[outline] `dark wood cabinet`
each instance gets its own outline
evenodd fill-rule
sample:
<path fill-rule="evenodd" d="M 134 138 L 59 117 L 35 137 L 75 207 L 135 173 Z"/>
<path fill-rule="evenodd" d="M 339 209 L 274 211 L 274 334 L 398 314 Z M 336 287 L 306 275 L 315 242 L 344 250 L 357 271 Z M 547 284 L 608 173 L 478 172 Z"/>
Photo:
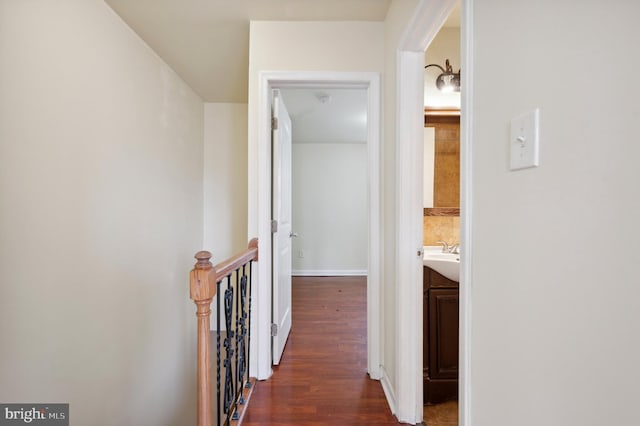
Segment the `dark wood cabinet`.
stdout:
<path fill-rule="evenodd" d="M 459 310 L 459 284 L 448 279 L 425 265 L 424 269 L 423 288 L 424 299 L 423 308 L 423 328 L 424 332 L 423 351 L 424 400 L 427 405 L 457 399 L 458 391 L 458 360 Z"/>

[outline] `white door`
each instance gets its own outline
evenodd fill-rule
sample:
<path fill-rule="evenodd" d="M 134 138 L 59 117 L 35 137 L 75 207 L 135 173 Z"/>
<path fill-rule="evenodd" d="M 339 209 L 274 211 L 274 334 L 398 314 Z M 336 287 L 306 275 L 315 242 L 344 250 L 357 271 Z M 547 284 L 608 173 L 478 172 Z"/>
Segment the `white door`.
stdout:
<path fill-rule="evenodd" d="M 273 319 L 274 328 L 272 332 L 272 354 L 273 364 L 278 365 L 291 329 L 292 320 L 291 315 L 291 265 L 292 261 L 291 194 L 291 142 L 291 120 L 278 90 L 274 90 L 273 114 L 274 120 L 272 139 L 273 146 L 272 155 L 272 217 L 275 231 L 272 238 L 273 250 L 273 277 L 272 281 Z"/>

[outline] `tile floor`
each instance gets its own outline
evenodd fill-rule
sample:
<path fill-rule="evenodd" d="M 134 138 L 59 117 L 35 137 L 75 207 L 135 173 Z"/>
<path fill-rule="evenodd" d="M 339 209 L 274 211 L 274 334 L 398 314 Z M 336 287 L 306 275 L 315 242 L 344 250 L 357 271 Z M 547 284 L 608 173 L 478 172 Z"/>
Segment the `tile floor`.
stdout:
<path fill-rule="evenodd" d="M 458 401 L 450 401 L 440 404 L 430 405 L 424 406 L 424 421 L 427 426 L 458 426 Z"/>

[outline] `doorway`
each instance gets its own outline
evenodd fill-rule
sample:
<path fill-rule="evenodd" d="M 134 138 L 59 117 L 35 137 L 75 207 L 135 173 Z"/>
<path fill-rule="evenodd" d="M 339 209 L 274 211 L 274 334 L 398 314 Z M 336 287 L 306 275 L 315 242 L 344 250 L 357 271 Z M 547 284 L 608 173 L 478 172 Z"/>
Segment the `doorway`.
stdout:
<path fill-rule="evenodd" d="M 427 424 L 440 423 L 458 424 L 459 317 L 459 263 L 455 263 L 460 257 L 459 217 L 460 149 L 460 105 L 461 93 L 460 80 L 460 4 L 458 3 L 425 51 L 424 86 L 424 124 L 425 128 L 424 183 L 424 226 L 423 243 L 425 247 L 425 265 L 423 269 L 423 374 L 424 420 Z M 438 262 L 434 257 L 447 257 L 447 263 Z"/>
<path fill-rule="evenodd" d="M 292 283 L 300 282 L 299 277 L 319 276 L 328 277 L 359 276 L 366 285 L 368 243 L 367 228 L 367 90 L 344 88 L 291 88 L 275 89 L 273 95 L 272 186 L 273 226 L 272 267 L 274 274 L 272 281 L 273 307 L 273 364 L 278 365 L 291 329 L 294 300 L 292 296 Z"/>
<path fill-rule="evenodd" d="M 397 139 L 406 142 L 398 145 L 396 167 L 397 190 L 396 203 L 398 227 L 397 243 L 398 259 L 396 278 L 398 283 L 409 283 L 397 289 L 398 304 L 407 308 L 398 311 L 397 319 L 400 340 L 422 342 L 424 334 L 422 321 L 423 309 L 423 267 L 422 254 L 423 212 L 424 72 L 425 61 L 424 52 L 455 6 L 457 0 L 437 0 L 431 2 L 421 1 L 399 47 L 397 84 L 398 102 Z M 459 425 L 468 425 L 470 408 L 469 363 L 469 322 L 470 302 L 469 281 L 472 251 L 470 236 L 471 225 L 470 221 L 471 177 L 469 162 L 471 151 L 469 136 L 471 117 L 469 109 L 470 91 L 466 90 L 462 95 L 461 138 L 460 242 L 464 251 L 460 264 L 459 362 Z M 423 351 L 422 345 L 411 345 L 407 350 L 397 352 L 397 388 L 406 390 L 398 399 L 398 414 L 410 422 L 420 423 L 423 416 Z M 472 32 L 470 26 L 471 0 L 463 0 L 461 11 L 461 51 L 462 87 L 471 87 L 471 41 L 467 38 Z"/>
<path fill-rule="evenodd" d="M 271 258 L 271 244 L 272 238 L 270 221 L 271 215 L 271 109 L 273 89 L 306 88 L 321 90 L 331 88 L 365 89 L 367 93 L 367 179 L 368 216 L 367 237 L 368 242 L 367 265 L 367 370 L 371 378 L 380 379 L 381 325 L 383 320 L 380 307 L 381 246 L 380 165 L 380 78 L 377 73 L 325 72 L 262 72 L 260 78 L 258 133 L 259 220 L 258 235 L 260 241 L 258 269 L 258 277 L 272 277 Z M 272 295 L 270 286 L 258 285 L 256 313 L 256 337 L 257 373 L 258 379 L 267 379 L 271 374 L 271 343 L 270 332 Z"/>

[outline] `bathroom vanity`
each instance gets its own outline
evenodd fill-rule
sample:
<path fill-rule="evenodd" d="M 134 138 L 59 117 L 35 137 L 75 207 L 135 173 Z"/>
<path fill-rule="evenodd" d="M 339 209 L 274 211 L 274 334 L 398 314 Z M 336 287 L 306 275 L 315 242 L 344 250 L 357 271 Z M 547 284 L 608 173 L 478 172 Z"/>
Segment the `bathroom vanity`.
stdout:
<path fill-rule="evenodd" d="M 424 400 L 425 404 L 432 404 L 457 399 L 458 393 L 458 346 L 459 324 L 459 283 L 447 278 L 428 266 L 424 266 L 423 285 L 423 328 L 424 332 L 423 347 L 423 366 Z"/>

